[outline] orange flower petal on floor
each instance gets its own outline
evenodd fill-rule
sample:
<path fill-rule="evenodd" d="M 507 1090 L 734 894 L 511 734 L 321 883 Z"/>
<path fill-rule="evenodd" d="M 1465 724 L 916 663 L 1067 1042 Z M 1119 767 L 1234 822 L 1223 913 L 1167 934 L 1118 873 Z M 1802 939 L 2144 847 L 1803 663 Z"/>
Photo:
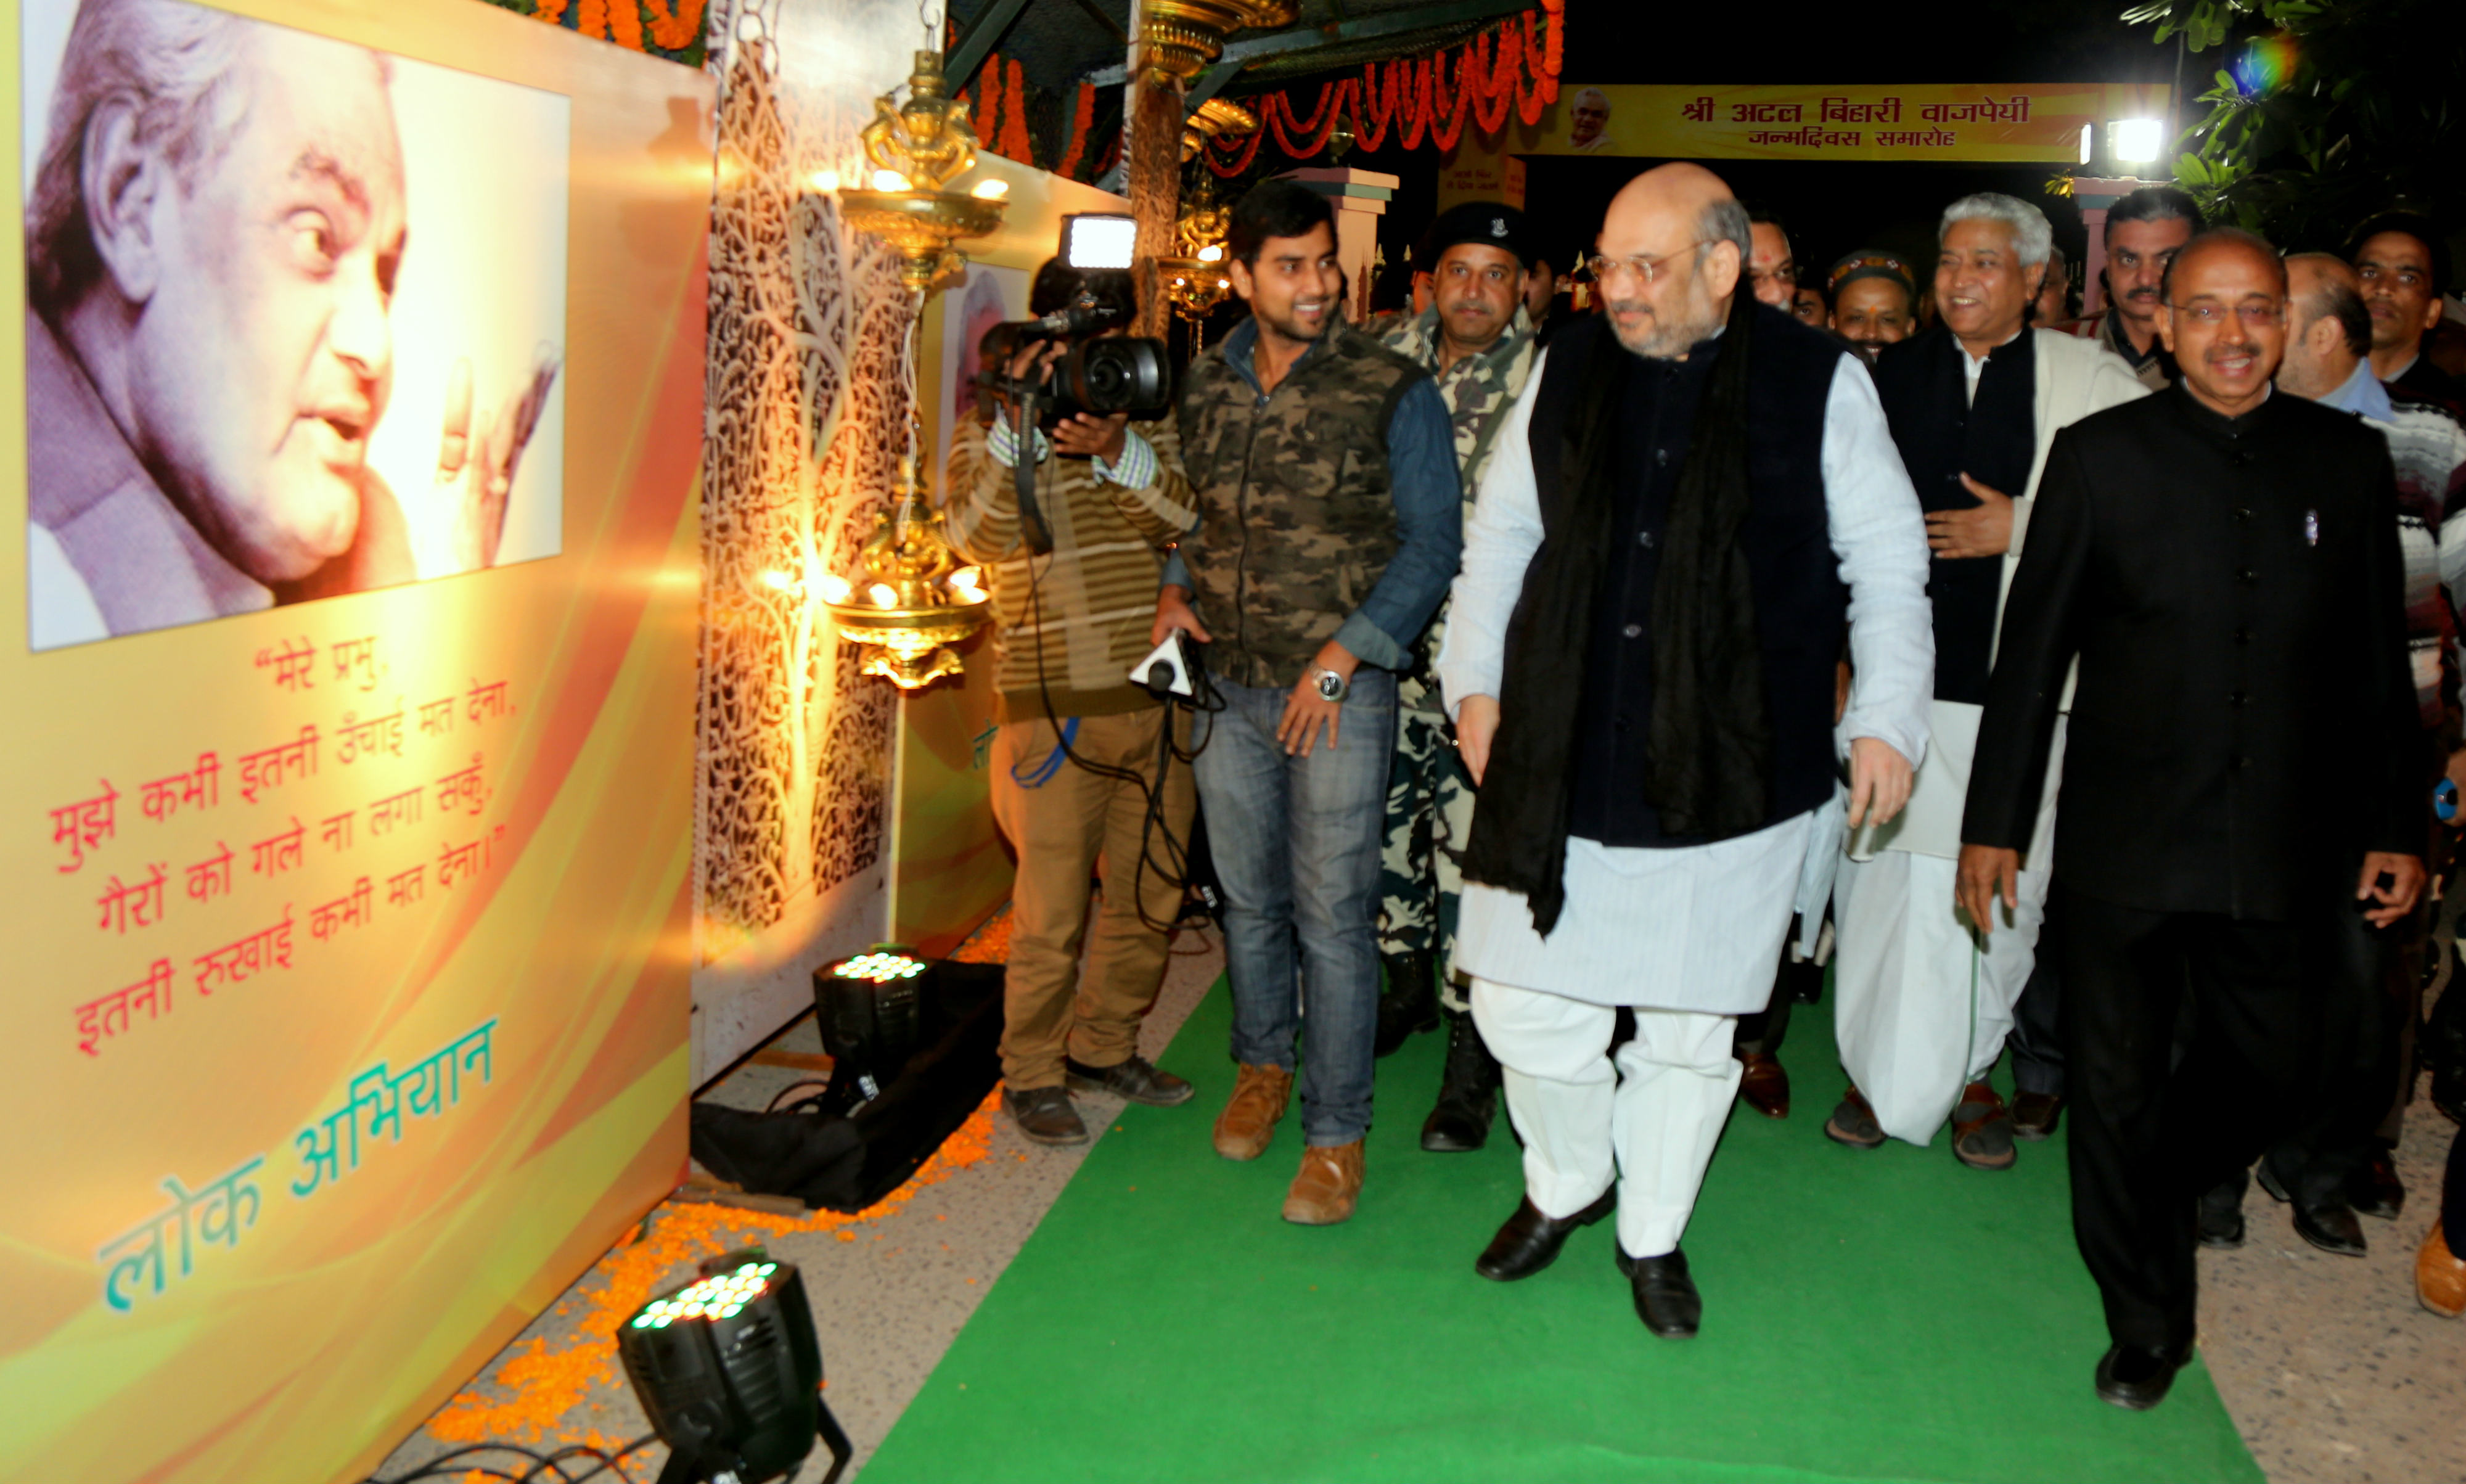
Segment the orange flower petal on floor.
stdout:
<path fill-rule="evenodd" d="M 495 1366 L 448 1402 L 428 1423 L 429 1435 L 453 1446 L 491 1442 L 621 1448 L 582 1419 L 626 1390 L 614 1338 L 620 1326 L 656 1293 L 690 1278 L 702 1259 L 753 1243 L 796 1234 L 831 1233 L 844 1241 L 856 1240 L 855 1228 L 895 1213 L 923 1190 L 988 1158 L 999 1095 L 998 1088 L 906 1183 L 862 1213 L 816 1211 L 802 1217 L 776 1216 L 736 1207 L 668 1202 L 654 1209 L 633 1235 L 614 1248 L 558 1301 L 558 1312 L 575 1316 L 573 1340 L 554 1350 L 541 1336 L 509 1346 Z M 1011 911 L 1004 906 L 951 956 L 958 962 L 1005 962 L 1011 934 Z M 584 0 L 586 19 L 592 7 L 609 0 Z"/>
<path fill-rule="evenodd" d="M 983 1160 L 989 1153 L 998 1091 L 988 1098 L 906 1184 L 860 1214 L 818 1211 L 800 1219 L 707 1204 L 664 1203 L 652 1213 L 643 1240 L 612 1249 L 567 1299 L 580 1315 L 575 1341 L 553 1351 L 541 1337 L 513 1345 L 494 1370 L 459 1394 L 429 1421 L 428 1432 L 450 1445 L 493 1442 L 616 1447 L 567 1418 L 598 1391 L 623 1392 L 625 1386 L 614 1338 L 616 1330 L 655 1293 L 691 1276 L 697 1261 L 732 1248 L 795 1233 L 830 1233 L 853 1242 L 855 1226 L 878 1220 L 907 1204 L 916 1193 Z"/>

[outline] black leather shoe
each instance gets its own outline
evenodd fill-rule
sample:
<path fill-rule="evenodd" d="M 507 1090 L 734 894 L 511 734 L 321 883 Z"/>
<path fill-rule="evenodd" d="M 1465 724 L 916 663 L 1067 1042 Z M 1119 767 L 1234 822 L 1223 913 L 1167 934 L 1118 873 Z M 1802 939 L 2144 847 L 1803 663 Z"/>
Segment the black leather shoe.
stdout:
<path fill-rule="evenodd" d="M 2118 1344 L 2109 1349 L 2096 1366 L 2095 1384 L 2099 1398 L 2118 1406 L 2137 1410 L 2148 1410 L 2164 1399 L 2178 1371 L 2189 1360 L 2188 1351 L 2174 1356 L 2140 1347 Z"/>
<path fill-rule="evenodd" d="M 1695 1337 L 1700 1327 L 1702 1301 L 1690 1274 L 1683 1251 L 1676 1248 L 1661 1256 L 1638 1259 L 1627 1255 L 1622 1248 L 1617 1253 L 1616 1266 L 1630 1278 L 1635 1310 L 1648 1330 L 1661 1338 L 1681 1339 Z"/>
<path fill-rule="evenodd" d="M 1019 1091 L 1005 1088 L 1001 1102 L 1024 1136 L 1039 1144 L 1063 1146 L 1087 1143 L 1089 1135 L 1064 1088 L 1050 1087 Z"/>
<path fill-rule="evenodd" d="M 1494 1281 L 1509 1282 L 1528 1277 L 1549 1267 L 1556 1259 L 1568 1237 L 1577 1229 L 1596 1223 L 1615 1210 L 1616 1193 L 1614 1188 L 1572 1216 L 1558 1220 L 1542 1214 L 1527 1197 L 1500 1228 L 1474 1265 L 1476 1272 Z"/>
<path fill-rule="evenodd" d="M 1196 1088 L 1186 1080 L 1162 1070 L 1136 1054 L 1112 1067 L 1095 1068 L 1065 1057 L 1065 1079 L 1071 1088 L 1082 1091 L 1108 1092 L 1132 1102 L 1160 1107 L 1177 1106 L 1190 1100 Z"/>
<path fill-rule="evenodd" d="M 1410 951 L 1381 956 L 1387 985 L 1378 1004 L 1374 1055 L 1382 1059 L 1401 1047 L 1412 1035 L 1437 1027 L 1440 1019 L 1433 956 L 1427 952 Z"/>
<path fill-rule="evenodd" d="M 1469 1013 L 1449 1011 L 1447 1052 L 1440 1096 L 1422 1128 L 1421 1146 L 1426 1152 L 1472 1152 L 1483 1147 L 1493 1121 L 1501 1069 L 1485 1046 Z"/>
<path fill-rule="evenodd" d="M 2346 1189 L 2349 1204 L 2357 1214 L 2393 1222 L 2402 1214 L 2407 1193 L 2388 1155 L 2384 1152 L 2356 1170 L 2347 1182 Z"/>
<path fill-rule="evenodd" d="M 2248 1183 L 2240 1177 L 2231 1177 L 2200 1197 L 2196 1221 L 2197 1239 L 2201 1247 L 2215 1249 L 2233 1249 L 2242 1247 L 2246 1237 L 2246 1221 L 2241 1207 Z"/>
<path fill-rule="evenodd" d="M 2342 1201 L 2319 1203 L 2295 1202 L 2265 1158 L 2259 1165 L 2259 1183 L 2274 1200 L 2289 1204 L 2296 1232 L 2316 1248 L 2337 1255 L 2365 1257 L 2369 1248 L 2355 1211 Z"/>
<path fill-rule="evenodd" d="M 2058 1126 L 2064 1103 L 2063 1096 L 2041 1092 L 2022 1091 L 2017 1093 L 2010 1110 L 2013 1134 L 2019 1138 L 2034 1141 L 2043 1140 L 2051 1136 Z"/>

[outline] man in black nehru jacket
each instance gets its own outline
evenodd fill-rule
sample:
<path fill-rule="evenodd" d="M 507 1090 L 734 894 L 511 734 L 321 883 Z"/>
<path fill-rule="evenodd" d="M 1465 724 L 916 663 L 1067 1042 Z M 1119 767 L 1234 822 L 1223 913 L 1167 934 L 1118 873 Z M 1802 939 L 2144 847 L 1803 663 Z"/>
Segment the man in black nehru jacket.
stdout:
<path fill-rule="evenodd" d="M 2113 1344 L 2096 1370 L 2099 1396 L 2126 1408 L 2156 1405 L 2189 1355 L 2196 1326 L 2195 1197 L 2257 1156 L 2300 1107 L 2339 912 L 2362 912 L 2376 928 L 2404 918 L 2421 890 L 2425 807 L 2404 626 L 2391 461 L 2385 439 L 2353 417 L 2271 388 L 2286 341 L 2287 270 L 2267 242 L 2221 229 L 2195 237 L 2173 259 L 2162 288 L 2161 334 L 2183 377 L 2166 392 L 2086 417 L 2057 435 L 2006 604 L 1966 801 L 1958 890 L 1974 922 L 1990 929 L 2014 898 L 2019 848 L 2029 841 L 2066 674 L 2078 663 L 2056 822 L 2053 894 L 2062 905 L 2074 1218 L 2077 1243 L 2100 1290 Z M 2178 1068 L 2173 1040 L 2186 993 L 2196 1031 Z"/>

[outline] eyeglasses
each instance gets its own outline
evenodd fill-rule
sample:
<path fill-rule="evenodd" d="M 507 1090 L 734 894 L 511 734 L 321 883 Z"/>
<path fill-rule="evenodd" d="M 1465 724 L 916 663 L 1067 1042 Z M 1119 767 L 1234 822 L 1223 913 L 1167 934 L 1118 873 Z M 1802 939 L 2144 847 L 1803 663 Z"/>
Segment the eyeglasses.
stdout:
<path fill-rule="evenodd" d="M 1585 259 L 1585 264 L 1595 281 L 1606 286 L 1613 272 L 1632 272 L 1645 284 L 1649 285 L 1661 276 L 1667 263 L 1682 254 L 1689 253 L 1708 245 L 1712 239 L 1702 239 L 1657 257 L 1612 257 L 1594 255 Z"/>
<path fill-rule="evenodd" d="M 2246 326 L 2256 327 L 2275 324 L 2284 316 L 2284 304 L 2276 303 L 2260 304 L 2245 303 L 2229 307 L 2215 304 L 2167 305 L 2201 326 L 2212 327 L 2223 325 L 2230 316 L 2239 318 Z"/>

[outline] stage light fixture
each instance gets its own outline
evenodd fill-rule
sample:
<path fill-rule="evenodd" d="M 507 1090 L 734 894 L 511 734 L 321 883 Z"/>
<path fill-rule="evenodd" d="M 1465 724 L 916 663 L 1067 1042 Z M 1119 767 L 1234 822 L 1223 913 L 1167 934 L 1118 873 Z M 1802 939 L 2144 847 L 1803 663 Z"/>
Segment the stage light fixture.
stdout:
<path fill-rule="evenodd" d="M 818 1030 L 834 1066 L 830 1082 L 818 1106 L 821 1113 L 841 1116 L 878 1096 L 927 1041 L 937 986 L 936 963 L 914 956 L 900 945 L 885 943 L 862 954 L 822 966 L 813 975 Z"/>
<path fill-rule="evenodd" d="M 819 1437 L 834 1460 L 819 1484 L 836 1484 L 853 1455 L 852 1445 L 820 1396 L 824 1367 L 798 1270 L 753 1247 L 702 1264 L 698 1279 L 652 1298 L 616 1332 L 621 1360 L 654 1429 L 671 1452 L 657 1484 L 757 1484 L 795 1473 Z"/>
<path fill-rule="evenodd" d="M 2108 124 L 2108 152 L 2115 163 L 2125 165 L 2141 165 L 2158 162 L 2163 151 L 2163 121 L 2152 118 L 2112 120 Z"/>

